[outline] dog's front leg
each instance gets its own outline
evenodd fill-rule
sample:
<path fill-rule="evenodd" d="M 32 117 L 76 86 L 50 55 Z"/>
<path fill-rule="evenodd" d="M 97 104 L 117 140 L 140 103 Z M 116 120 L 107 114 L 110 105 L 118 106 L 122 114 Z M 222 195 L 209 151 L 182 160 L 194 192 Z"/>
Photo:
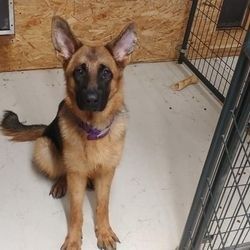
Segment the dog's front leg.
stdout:
<path fill-rule="evenodd" d="M 96 228 L 95 228 L 97 239 L 97 244 L 100 249 L 111 250 L 117 249 L 116 248 L 116 242 L 120 242 L 118 238 L 110 226 L 109 219 L 109 198 L 111 185 L 115 170 L 115 168 L 108 168 L 102 167 L 100 172 L 99 172 L 95 178 L 95 185 L 97 201 L 96 216 Z"/>
<path fill-rule="evenodd" d="M 67 175 L 68 192 L 69 198 L 70 207 L 69 218 L 69 223 L 68 234 L 62 247 L 61 246 L 61 250 L 80 250 L 81 248 L 82 227 L 83 221 L 82 207 L 85 191 L 87 180 L 86 176 L 77 172 L 68 172 Z"/>

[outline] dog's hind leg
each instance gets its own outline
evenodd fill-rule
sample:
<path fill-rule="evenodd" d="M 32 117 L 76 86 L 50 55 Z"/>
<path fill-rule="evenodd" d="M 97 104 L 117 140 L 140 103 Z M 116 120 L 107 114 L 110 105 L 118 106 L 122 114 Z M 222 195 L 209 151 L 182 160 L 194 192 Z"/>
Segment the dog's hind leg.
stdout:
<path fill-rule="evenodd" d="M 54 198 L 60 198 L 65 195 L 67 187 L 66 177 L 65 172 L 65 168 L 62 159 L 61 155 L 58 151 L 54 144 L 49 138 L 45 137 L 40 137 L 40 138 L 36 140 L 34 150 L 33 159 L 35 164 L 42 173 L 47 176 L 51 179 L 58 179 L 52 187 L 50 193 L 53 197 Z"/>
<path fill-rule="evenodd" d="M 58 178 L 59 177 L 65 174 L 65 167 L 64 169 L 62 158 L 60 154 L 53 143 L 49 138 L 45 137 L 40 137 L 40 138 L 36 140 L 34 150 L 33 158 L 34 162 L 40 171 L 47 176 L 52 179 Z"/>
<path fill-rule="evenodd" d="M 50 193 L 51 196 L 52 194 L 52 197 L 57 199 L 61 198 L 66 194 L 67 188 L 67 182 L 66 175 L 62 175 L 64 176 L 59 177 L 56 182 L 55 182 L 51 188 Z"/>

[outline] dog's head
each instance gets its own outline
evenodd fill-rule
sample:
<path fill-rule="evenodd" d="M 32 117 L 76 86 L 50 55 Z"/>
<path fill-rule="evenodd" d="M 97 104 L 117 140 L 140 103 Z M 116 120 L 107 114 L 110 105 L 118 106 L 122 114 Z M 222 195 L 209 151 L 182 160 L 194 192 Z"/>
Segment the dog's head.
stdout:
<path fill-rule="evenodd" d="M 75 37 L 68 24 L 65 20 L 57 16 L 52 19 L 52 39 L 57 55 L 63 59 L 68 95 L 72 102 L 76 103 L 77 108 L 82 111 L 103 111 L 105 108 L 110 97 L 114 94 L 121 76 L 123 69 L 127 64 L 129 59 L 129 55 L 133 52 L 136 42 L 136 37 L 135 26 L 131 23 L 123 30 L 119 36 L 109 43 L 104 46 L 99 46 L 91 47 L 82 43 Z"/>

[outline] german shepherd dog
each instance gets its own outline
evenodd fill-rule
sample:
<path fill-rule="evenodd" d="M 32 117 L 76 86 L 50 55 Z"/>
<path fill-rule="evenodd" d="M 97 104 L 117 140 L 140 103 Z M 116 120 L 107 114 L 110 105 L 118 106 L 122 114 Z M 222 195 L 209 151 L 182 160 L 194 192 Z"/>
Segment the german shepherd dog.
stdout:
<path fill-rule="evenodd" d="M 56 16 L 52 18 L 52 41 L 58 57 L 62 60 L 66 83 L 66 97 L 60 104 L 55 118 L 50 125 L 25 125 L 20 122 L 17 115 L 9 110 L 5 112 L 1 125 L 3 133 L 15 141 L 35 141 L 33 157 L 34 162 L 40 171 L 50 178 L 56 180 L 51 190 L 52 197 L 57 198 L 64 196 L 67 190 L 70 204 L 68 234 L 61 248 L 63 250 L 81 250 L 83 216 L 82 211 L 82 206 L 86 188 L 88 183 L 92 183 L 95 189 L 97 202 L 96 212 L 95 231 L 97 239 L 97 246 L 101 249 L 114 250 L 119 240 L 109 224 L 109 199 L 111 184 L 116 167 L 119 163 L 123 149 L 126 130 L 126 115 L 124 115 L 123 73 L 125 66 L 129 63 L 129 58 L 135 47 L 137 39 L 134 23 L 130 23 L 115 39 L 104 46 L 88 46 L 79 41 L 72 32 L 67 22 L 60 17 Z"/>

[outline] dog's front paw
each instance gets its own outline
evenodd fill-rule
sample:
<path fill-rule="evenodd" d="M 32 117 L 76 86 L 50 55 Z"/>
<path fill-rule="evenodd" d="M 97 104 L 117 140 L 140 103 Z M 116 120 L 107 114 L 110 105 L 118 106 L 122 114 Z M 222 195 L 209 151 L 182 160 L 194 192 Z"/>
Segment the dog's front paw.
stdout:
<path fill-rule="evenodd" d="M 97 245 L 99 249 L 108 250 L 115 250 L 116 248 L 117 242 L 120 243 L 119 239 L 118 238 L 115 233 L 114 233 L 110 227 L 106 228 L 104 228 L 96 229 L 97 243 Z"/>
<path fill-rule="evenodd" d="M 68 237 L 66 237 L 65 241 L 61 248 L 59 249 L 62 250 L 81 250 L 81 240 L 77 241 L 76 240 L 72 240 Z"/>

